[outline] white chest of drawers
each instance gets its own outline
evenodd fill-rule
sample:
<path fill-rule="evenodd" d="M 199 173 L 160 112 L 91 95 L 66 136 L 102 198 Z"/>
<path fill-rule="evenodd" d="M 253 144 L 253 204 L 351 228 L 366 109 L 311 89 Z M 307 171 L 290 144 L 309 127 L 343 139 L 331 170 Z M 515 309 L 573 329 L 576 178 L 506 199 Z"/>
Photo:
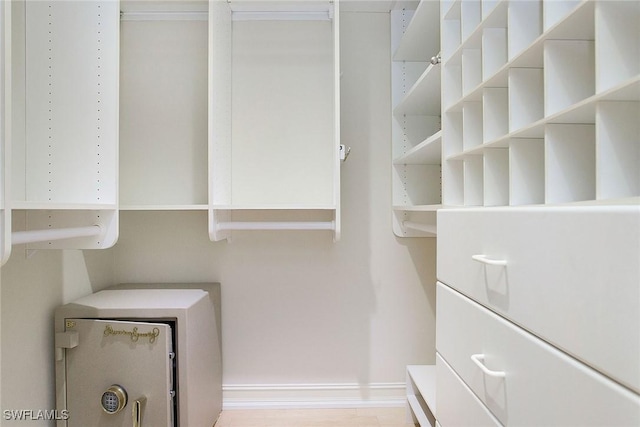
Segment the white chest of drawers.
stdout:
<path fill-rule="evenodd" d="M 437 339 L 438 363 L 445 362 L 503 425 L 640 425 L 640 206 L 609 207 L 457 209 L 440 211 L 438 215 L 438 274 Z M 436 415 L 442 426 L 455 425 L 442 418 L 449 406 L 459 403 L 442 394 L 439 388 Z"/>

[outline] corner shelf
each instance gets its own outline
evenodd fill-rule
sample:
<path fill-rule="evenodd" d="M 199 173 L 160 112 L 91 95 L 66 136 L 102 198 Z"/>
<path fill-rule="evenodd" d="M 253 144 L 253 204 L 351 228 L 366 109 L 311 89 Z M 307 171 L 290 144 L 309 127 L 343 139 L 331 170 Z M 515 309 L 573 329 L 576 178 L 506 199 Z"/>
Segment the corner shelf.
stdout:
<path fill-rule="evenodd" d="M 431 58 L 440 58 L 440 34 L 438 22 L 440 7 L 438 2 L 423 0 L 417 6 L 415 10 L 397 9 L 391 11 L 391 49 L 393 53 L 392 72 L 392 176 L 393 232 L 400 237 L 436 237 L 436 211 L 442 204 L 441 185 L 442 134 L 441 130 L 441 67 L 439 62 L 431 63 Z"/>

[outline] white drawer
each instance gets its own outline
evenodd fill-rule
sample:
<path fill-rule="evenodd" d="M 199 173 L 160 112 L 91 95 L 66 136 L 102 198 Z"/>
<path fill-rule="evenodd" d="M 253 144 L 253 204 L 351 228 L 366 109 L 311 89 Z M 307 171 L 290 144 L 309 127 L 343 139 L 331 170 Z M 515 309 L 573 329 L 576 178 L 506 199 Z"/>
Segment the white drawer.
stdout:
<path fill-rule="evenodd" d="M 438 282 L 437 289 L 437 322 L 436 347 L 438 352 L 490 410 L 503 425 L 584 426 L 640 426 L 640 396 L 581 363 L 448 287 Z M 437 414 L 440 421 L 441 394 L 438 389 Z"/>
<path fill-rule="evenodd" d="M 436 354 L 436 370 L 438 395 L 436 411 L 438 418 L 435 426 L 449 427 L 502 426 L 491 413 L 438 354 Z"/>
<path fill-rule="evenodd" d="M 438 249 L 437 274 L 440 281 L 458 290 L 640 393 L 640 206 L 618 206 L 611 207 L 517 208 L 452 209 L 438 211 Z M 471 259 L 478 254 L 490 259 L 506 261 L 506 266 L 488 265 Z"/>

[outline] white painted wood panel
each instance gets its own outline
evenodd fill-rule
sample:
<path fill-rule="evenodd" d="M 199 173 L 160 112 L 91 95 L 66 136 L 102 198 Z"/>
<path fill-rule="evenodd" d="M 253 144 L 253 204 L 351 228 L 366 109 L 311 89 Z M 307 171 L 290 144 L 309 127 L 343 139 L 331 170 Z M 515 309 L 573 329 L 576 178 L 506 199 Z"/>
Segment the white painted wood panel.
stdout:
<path fill-rule="evenodd" d="M 602 207 L 524 208 L 501 209 L 495 208 L 438 211 L 438 279 L 495 311 L 636 391 L 640 391 L 640 296 L 640 266 L 638 262 L 640 247 L 640 207 L 636 206 Z M 472 260 L 472 255 L 483 255 L 491 259 L 506 260 L 507 267 L 487 265 Z"/>
<path fill-rule="evenodd" d="M 437 423 L 444 427 L 473 427 L 502 426 L 499 422 L 452 369 L 442 357 L 440 354 L 436 354 L 436 381 L 438 393 L 437 407 L 436 411 L 437 415 Z"/>
<path fill-rule="evenodd" d="M 504 425 L 539 425 L 556 426 L 577 425 L 586 426 L 637 425 L 640 421 L 640 396 L 614 382 L 544 342 L 448 287 L 438 283 L 437 290 L 437 351 L 451 366 L 479 398 Z"/>

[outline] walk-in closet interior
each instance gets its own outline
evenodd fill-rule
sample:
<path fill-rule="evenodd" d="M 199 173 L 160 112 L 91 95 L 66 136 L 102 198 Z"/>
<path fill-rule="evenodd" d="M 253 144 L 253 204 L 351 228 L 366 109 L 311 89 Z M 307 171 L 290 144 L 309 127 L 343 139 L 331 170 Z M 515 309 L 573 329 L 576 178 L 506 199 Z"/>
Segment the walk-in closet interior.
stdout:
<path fill-rule="evenodd" d="M 640 1 L 628 0 L 0 0 L 0 426 L 150 425 L 212 427 L 221 411 L 286 409 L 405 408 L 404 426 L 640 426 Z M 148 353 L 164 375 L 142 374 L 144 364 L 126 358 Z M 76 372 L 74 364 L 104 370 L 96 379 Z M 126 364 L 132 374 L 121 380 L 108 373 Z M 145 391 L 143 375 L 168 389 Z M 99 362 L 117 344 L 117 361 Z"/>

